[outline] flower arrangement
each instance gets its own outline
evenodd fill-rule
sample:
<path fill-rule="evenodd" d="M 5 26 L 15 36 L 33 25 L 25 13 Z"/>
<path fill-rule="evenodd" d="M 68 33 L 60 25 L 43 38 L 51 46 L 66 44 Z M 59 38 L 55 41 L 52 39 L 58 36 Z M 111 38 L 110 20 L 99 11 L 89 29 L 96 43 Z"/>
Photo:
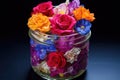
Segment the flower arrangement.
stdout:
<path fill-rule="evenodd" d="M 66 1 L 65 3 L 61 3 L 61 4 L 57 6 L 53 6 L 51 1 L 45 2 L 39 4 L 35 7 L 33 8 L 32 15 L 29 19 L 28 22 L 28 27 L 32 30 L 37 30 L 44 33 L 60 35 L 66 35 L 71 34 L 77 32 L 81 34 L 81 35 L 85 35 L 86 34 L 90 31 L 91 25 L 90 21 L 91 22 L 94 21 L 95 17 L 94 19 L 94 14 L 92 13 L 90 13 L 89 9 L 86 9 L 82 4 L 81 6 L 79 0 L 74 0 L 71 2 Z"/>
<path fill-rule="evenodd" d="M 31 13 L 31 17 L 28 19 L 28 23 L 27 24 L 30 29 L 31 30 L 37 34 L 39 35 L 39 37 L 37 36 L 36 38 L 45 43 L 50 45 L 40 44 L 31 39 L 30 43 L 31 45 L 31 56 L 32 66 L 33 66 L 39 70 L 40 72 L 48 74 L 52 77 L 60 76 L 61 77 L 74 75 L 78 74 L 78 73 L 80 69 L 84 69 L 86 65 L 85 61 L 88 55 L 84 54 L 87 53 L 89 44 L 87 43 L 82 44 L 75 46 L 73 45 L 77 42 L 84 39 L 84 35 L 88 34 L 92 25 L 91 22 L 95 20 L 94 13 L 90 13 L 89 9 L 87 9 L 82 5 L 81 5 L 79 0 L 74 0 L 70 2 L 69 0 L 65 0 L 67 1 L 56 6 L 53 6 L 51 1 L 41 3 L 34 7 Z M 74 36 L 68 36 L 66 35 L 76 34 L 76 33 L 80 35 L 78 36 L 83 36 L 83 39 L 77 39 L 75 42 L 76 37 Z M 54 39 L 49 38 L 47 35 L 54 35 Z M 83 45 L 87 46 L 83 48 L 84 49 L 82 49 L 78 47 Z M 85 60 L 81 61 L 83 59 L 85 59 Z"/>

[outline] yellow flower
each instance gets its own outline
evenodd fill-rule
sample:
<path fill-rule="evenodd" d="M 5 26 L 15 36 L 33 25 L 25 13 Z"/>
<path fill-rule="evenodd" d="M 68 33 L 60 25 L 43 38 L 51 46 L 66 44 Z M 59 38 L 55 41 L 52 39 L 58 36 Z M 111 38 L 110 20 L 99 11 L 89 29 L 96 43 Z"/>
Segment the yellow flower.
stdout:
<path fill-rule="evenodd" d="M 39 30 L 41 32 L 46 32 L 50 31 L 50 22 L 48 17 L 40 13 L 36 13 L 38 14 L 33 14 L 28 20 L 28 24 L 27 24 L 30 29 L 33 30 Z"/>
<path fill-rule="evenodd" d="M 90 13 L 89 9 L 87 9 L 82 6 L 80 6 L 80 7 L 74 10 L 73 12 L 74 16 L 76 19 L 76 20 L 85 19 L 91 21 L 93 21 L 95 19 L 94 14 L 95 13 Z"/>
<path fill-rule="evenodd" d="M 64 77 L 64 74 L 63 73 L 59 73 L 60 78 L 61 77 Z"/>

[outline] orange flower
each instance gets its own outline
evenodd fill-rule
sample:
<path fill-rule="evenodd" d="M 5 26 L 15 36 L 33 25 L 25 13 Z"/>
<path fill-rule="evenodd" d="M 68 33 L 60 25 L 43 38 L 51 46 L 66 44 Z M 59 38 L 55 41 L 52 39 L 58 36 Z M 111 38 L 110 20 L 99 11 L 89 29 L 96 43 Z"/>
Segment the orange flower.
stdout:
<path fill-rule="evenodd" d="M 73 12 L 74 16 L 76 19 L 76 20 L 85 19 L 91 21 L 93 21 L 95 19 L 94 14 L 95 13 L 90 13 L 89 9 L 87 9 L 82 6 L 80 6 L 80 7 L 74 10 Z"/>
<path fill-rule="evenodd" d="M 30 29 L 33 30 L 38 30 L 42 32 L 46 32 L 50 31 L 50 22 L 48 17 L 40 13 L 36 13 L 38 14 L 33 14 L 32 17 L 31 16 L 28 20 L 28 24 L 27 24 Z"/>

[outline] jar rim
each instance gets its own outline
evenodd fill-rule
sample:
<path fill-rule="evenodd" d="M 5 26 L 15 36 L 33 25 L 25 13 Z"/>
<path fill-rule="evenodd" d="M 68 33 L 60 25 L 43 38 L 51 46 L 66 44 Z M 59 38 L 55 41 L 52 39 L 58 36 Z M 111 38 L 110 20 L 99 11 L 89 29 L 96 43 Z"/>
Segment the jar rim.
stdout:
<path fill-rule="evenodd" d="M 29 28 L 29 32 L 32 32 L 36 34 L 36 35 L 39 34 L 50 36 L 55 36 L 55 34 L 48 34 L 35 30 L 37 31 L 34 31 L 30 29 Z M 77 35 L 81 35 L 81 37 L 86 36 L 88 35 L 86 34 L 87 35 L 82 35 L 76 32 L 76 33 L 69 34 L 65 35 L 56 35 L 59 37 L 68 37 Z M 92 32 L 90 30 L 90 32 L 88 34 Z"/>
<path fill-rule="evenodd" d="M 86 40 L 80 41 L 80 43 L 84 42 L 89 39 L 91 35 L 91 31 L 88 31 L 90 32 L 85 35 L 81 35 L 78 33 L 69 34 L 69 35 L 60 36 L 56 35 L 43 33 L 38 31 L 34 31 L 30 29 L 29 29 L 28 33 L 29 37 L 35 40 L 39 43 L 41 43 L 45 44 L 45 42 L 40 40 L 40 37 L 42 37 L 41 40 L 43 38 L 47 40 L 48 39 L 53 39 L 54 40 L 56 36 L 57 36 L 57 38 L 71 37 L 73 36 L 80 35 L 80 37 L 79 38 L 87 37 L 84 39 Z"/>

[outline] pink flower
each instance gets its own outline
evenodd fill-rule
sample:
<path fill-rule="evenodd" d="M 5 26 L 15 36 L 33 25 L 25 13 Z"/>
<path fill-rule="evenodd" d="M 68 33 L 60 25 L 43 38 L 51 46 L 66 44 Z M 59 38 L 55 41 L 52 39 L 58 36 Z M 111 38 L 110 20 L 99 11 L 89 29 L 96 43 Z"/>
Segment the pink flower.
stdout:
<path fill-rule="evenodd" d="M 38 4 L 35 8 L 34 6 L 32 14 L 41 13 L 47 16 L 52 16 L 54 14 L 53 11 L 53 6 L 51 1 L 47 1 L 49 2 L 45 2 Z"/>
<path fill-rule="evenodd" d="M 51 31 L 53 34 L 62 35 L 66 35 L 70 34 L 74 32 L 74 26 L 76 22 L 76 20 L 71 16 L 64 14 L 58 14 L 56 15 L 52 18 L 50 20 L 52 27 L 51 26 Z"/>

